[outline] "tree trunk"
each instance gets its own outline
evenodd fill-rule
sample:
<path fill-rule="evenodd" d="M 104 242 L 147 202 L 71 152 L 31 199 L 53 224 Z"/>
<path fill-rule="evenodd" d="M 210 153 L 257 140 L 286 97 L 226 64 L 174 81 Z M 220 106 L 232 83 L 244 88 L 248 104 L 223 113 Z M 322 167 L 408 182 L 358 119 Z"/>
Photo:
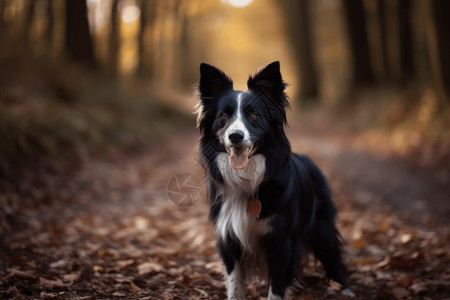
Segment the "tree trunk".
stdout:
<path fill-rule="evenodd" d="M 53 44 L 54 28 L 54 19 L 53 4 L 53 0 L 47 0 L 47 22 L 45 34 L 45 38 L 47 43 L 47 48 L 50 55 L 51 55 L 52 51 Z"/>
<path fill-rule="evenodd" d="M 300 101 L 307 103 L 313 103 L 319 101 L 319 92 L 318 73 L 316 64 L 316 60 L 314 48 L 314 43 L 311 30 L 311 13 L 310 0 L 285 0 L 281 2 L 282 8 L 286 18 L 293 49 L 298 58 L 298 70 L 301 82 L 300 85 L 299 97 Z"/>
<path fill-rule="evenodd" d="M 349 40 L 350 54 L 352 66 L 353 84 L 356 86 L 370 85 L 374 83 L 374 72 L 371 63 L 368 36 L 366 22 L 366 16 L 362 1 L 348 0 L 343 0 L 343 6 L 345 14 L 345 18 L 347 27 L 347 32 Z"/>
<path fill-rule="evenodd" d="M 111 16 L 110 37 L 110 48 L 109 46 L 110 56 L 109 66 L 114 74 L 118 72 L 118 56 L 120 45 L 120 20 L 118 14 L 118 4 L 119 0 L 113 0 L 111 9 L 111 13 L 110 18 Z"/>
<path fill-rule="evenodd" d="M 380 36 L 380 51 L 381 59 L 380 63 L 384 69 L 382 81 L 386 81 L 389 80 L 389 75 L 391 72 L 389 64 L 388 43 L 388 37 L 386 15 L 386 7 L 385 0 L 376 0 L 378 25 Z"/>
<path fill-rule="evenodd" d="M 450 103 L 450 38 L 448 30 L 450 27 L 450 1 L 446 0 L 430 0 L 429 2 L 428 29 L 427 33 L 432 73 L 433 75 L 433 80 L 438 91 L 439 97 Z"/>
<path fill-rule="evenodd" d="M 137 75 L 140 76 L 144 76 L 146 72 L 145 67 L 146 63 L 145 58 L 145 34 L 147 23 L 147 6 L 148 2 L 145 0 L 141 0 L 141 6 L 140 8 L 141 12 L 140 21 L 140 25 L 138 37 L 138 60 Z"/>
<path fill-rule="evenodd" d="M 182 65 L 181 72 L 181 84 L 186 87 L 191 86 L 192 84 L 192 78 L 195 78 L 197 70 L 197 66 L 198 62 L 193 58 L 193 52 L 191 42 L 191 37 L 190 33 L 192 29 L 191 25 L 191 21 L 189 16 L 183 15 L 182 18 L 181 33 L 179 42 L 181 51 L 178 58 Z M 182 12 L 185 14 L 185 11 Z M 192 65 L 195 64 L 195 67 Z"/>
<path fill-rule="evenodd" d="M 5 21 L 4 14 L 5 9 L 6 5 L 5 0 L 0 0 L 0 31 L 4 31 L 6 23 Z"/>
<path fill-rule="evenodd" d="M 93 44 L 89 29 L 89 24 L 87 14 L 87 5 L 86 0 L 66 0 L 65 5 L 66 24 L 65 33 L 65 50 L 68 58 L 74 61 L 82 63 L 87 66 L 92 67 L 96 67 Z"/>
<path fill-rule="evenodd" d="M 314 53 L 314 43 L 311 31 L 311 21 L 310 0 L 299 0 L 299 17 L 300 21 L 299 32 L 300 43 L 298 47 L 301 80 L 302 80 L 300 92 L 300 100 L 308 102 L 317 102 L 319 96 L 318 79 L 316 61 Z"/>
<path fill-rule="evenodd" d="M 30 46 L 31 32 L 33 24 L 35 13 L 36 0 L 29 0 L 26 6 L 26 11 L 24 29 L 24 36 L 25 44 L 28 48 Z"/>
<path fill-rule="evenodd" d="M 377 44 L 371 46 L 373 60 L 372 64 L 378 74 L 377 79 L 385 83 L 393 83 L 401 86 L 407 83 L 413 78 L 414 68 L 414 51 L 412 31 L 412 4 L 410 0 L 377 0 L 373 1 L 366 1 L 365 4 L 375 4 L 376 16 L 377 21 L 375 28 L 369 28 L 370 35 L 376 34 L 380 38 L 375 38 L 371 35 L 371 40 L 377 40 Z"/>
<path fill-rule="evenodd" d="M 411 81 L 414 76 L 415 69 L 414 68 L 414 53 L 412 27 L 412 2 L 409 0 L 398 0 L 398 14 L 397 18 L 398 26 L 399 37 L 398 41 L 399 51 L 399 56 L 400 74 L 399 83 L 403 85 Z"/>

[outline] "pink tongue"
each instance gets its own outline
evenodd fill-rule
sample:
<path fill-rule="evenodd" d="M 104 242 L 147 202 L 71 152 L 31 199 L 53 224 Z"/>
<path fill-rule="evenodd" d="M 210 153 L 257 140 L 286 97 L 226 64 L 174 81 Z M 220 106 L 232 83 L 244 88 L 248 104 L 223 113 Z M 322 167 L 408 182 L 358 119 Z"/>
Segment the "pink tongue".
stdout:
<path fill-rule="evenodd" d="M 249 161 L 248 156 L 249 152 L 249 148 L 244 149 L 241 153 L 237 153 L 234 148 L 231 148 L 231 153 L 229 159 L 231 167 L 236 170 L 240 170 L 244 169 L 247 165 Z"/>

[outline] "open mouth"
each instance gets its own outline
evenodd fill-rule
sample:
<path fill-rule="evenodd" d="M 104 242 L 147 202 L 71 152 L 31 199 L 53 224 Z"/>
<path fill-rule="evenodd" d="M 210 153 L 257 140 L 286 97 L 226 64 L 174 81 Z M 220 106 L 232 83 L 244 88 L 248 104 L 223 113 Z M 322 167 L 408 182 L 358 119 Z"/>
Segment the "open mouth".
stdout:
<path fill-rule="evenodd" d="M 256 142 L 251 145 L 252 146 L 246 147 L 237 147 L 233 146 L 231 147 L 227 147 L 227 151 L 229 152 L 229 159 L 230 165 L 233 169 L 238 170 L 246 169 L 244 168 L 248 165 L 249 159 L 254 153 L 256 149 L 257 144 Z"/>

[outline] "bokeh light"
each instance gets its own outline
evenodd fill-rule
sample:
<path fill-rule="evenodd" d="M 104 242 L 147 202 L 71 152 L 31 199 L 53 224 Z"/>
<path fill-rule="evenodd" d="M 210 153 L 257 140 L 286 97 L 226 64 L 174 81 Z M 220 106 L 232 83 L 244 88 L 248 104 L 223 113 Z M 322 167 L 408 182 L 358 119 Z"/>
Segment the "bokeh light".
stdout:
<path fill-rule="evenodd" d="M 252 0 L 222 0 L 222 2 L 233 6 L 236 7 L 244 7 L 249 5 L 254 1 Z"/>

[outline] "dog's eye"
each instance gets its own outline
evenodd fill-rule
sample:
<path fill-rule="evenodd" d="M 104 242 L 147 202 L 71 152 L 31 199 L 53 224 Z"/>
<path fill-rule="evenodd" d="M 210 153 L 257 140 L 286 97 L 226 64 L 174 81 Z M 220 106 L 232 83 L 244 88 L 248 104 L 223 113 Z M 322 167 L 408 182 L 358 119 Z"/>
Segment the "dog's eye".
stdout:
<path fill-rule="evenodd" d="M 229 119 L 229 115 L 225 113 L 223 113 L 219 116 L 220 118 L 220 119 L 224 120 L 228 120 Z"/>
<path fill-rule="evenodd" d="M 254 113 L 252 113 L 249 115 L 250 119 L 254 120 L 258 119 L 258 114 Z"/>

